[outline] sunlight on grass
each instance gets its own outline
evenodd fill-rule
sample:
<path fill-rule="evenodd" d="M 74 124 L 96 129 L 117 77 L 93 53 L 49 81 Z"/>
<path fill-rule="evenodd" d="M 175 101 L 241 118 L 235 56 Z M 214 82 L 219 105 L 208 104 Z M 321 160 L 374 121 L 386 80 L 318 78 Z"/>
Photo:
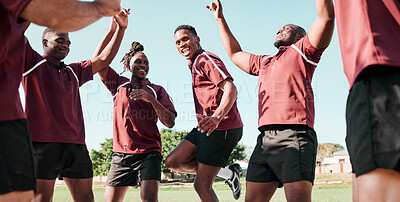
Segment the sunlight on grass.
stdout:
<path fill-rule="evenodd" d="M 320 183 L 315 185 L 312 194 L 312 201 L 335 202 L 350 202 L 352 197 L 351 178 L 351 174 L 318 174 L 315 181 Z M 199 202 L 200 200 L 193 188 L 192 183 L 184 183 L 186 184 L 172 185 L 161 185 L 159 191 L 159 202 Z M 215 182 L 213 187 L 218 197 L 221 202 L 231 202 L 235 201 L 233 198 L 232 193 L 228 186 L 223 183 L 225 182 Z M 54 201 L 59 202 L 71 202 L 72 199 L 68 190 L 65 186 L 60 186 L 55 189 L 54 197 Z M 135 188 L 131 187 L 128 191 L 125 197 L 125 202 L 141 201 L 140 196 L 140 188 Z M 104 189 L 101 183 L 95 183 L 97 188 L 93 189 L 95 200 L 99 202 L 103 201 Z M 284 189 L 278 189 L 273 197 L 271 201 L 278 202 L 285 201 Z M 244 178 L 241 179 L 243 188 L 241 198 L 237 201 L 241 202 L 244 201 L 245 189 L 245 181 Z"/>

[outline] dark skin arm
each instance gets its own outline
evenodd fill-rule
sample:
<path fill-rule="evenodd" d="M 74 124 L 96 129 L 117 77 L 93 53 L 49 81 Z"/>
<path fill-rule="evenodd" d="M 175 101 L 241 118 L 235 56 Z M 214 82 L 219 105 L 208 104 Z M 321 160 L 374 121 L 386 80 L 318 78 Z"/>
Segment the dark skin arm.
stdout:
<path fill-rule="evenodd" d="M 319 48 L 327 48 L 330 43 L 333 34 L 334 28 L 334 10 L 332 0 L 315 0 L 316 8 L 318 16 L 317 18 L 311 27 L 308 32 L 308 35 L 310 42 L 314 47 Z"/>
<path fill-rule="evenodd" d="M 249 73 L 249 62 L 251 54 L 246 52 L 242 50 L 239 43 L 232 34 L 226 21 L 223 14 L 221 1 L 215 0 L 211 4 L 206 6 L 209 10 L 213 12 L 215 18 L 218 22 L 221 38 L 222 42 L 227 53 L 233 63 L 241 69 L 247 73 Z M 318 16 L 316 20 L 311 27 L 308 33 L 309 38 L 310 42 L 314 47 L 319 48 L 326 48 L 329 44 L 331 40 L 334 28 L 334 13 L 332 0 L 315 0 L 316 7 Z"/>
<path fill-rule="evenodd" d="M 135 90 L 131 92 L 130 97 L 131 99 L 136 100 L 142 100 L 151 103 L 157 114 L 157 115 L 162 123 L 169 128 L 172 128 L 175 124 L 175 116 L 172 112 L 167 109 L 151 95 L 145 91 L 141 89 L 135 89 Z"/>
<path fill-rule="evenodd" d="M 242 50 L 240 45 L 238 41 L 236 39 L 231 32 L 229 27 L 223 15 L 221 2 L 218 0 L 214 0 L 216 1 L 210 4 L 212 5 L 206 6 L 209 10 L 213 12 L 215 18 L 218 22 L 219 29 L 222 42 L 225 49 L 232 62 L 238 67 L 244 71 L 244 72 L 249 73 L 249 62 L 251 54 Z"/>
<path fill-rule="evenodd" d="M 75 0 L 31 0 L 21 13 L 20 17 L 26 20 L 42 26 L 45 26 L 61 32 L 69 32 L 78 30 L 96 21 L 104 16 L 115 16 L 120 10 L 120 0 L 96 0 L 92 2 L 83 2 Z"/>
<path fill-rule="evenodd" d="M 107 74 L 109 64 L 110 64 L 116 55 L 119 49 L 123 37 L 128 24 L 128 18 L 129 10 L 121 10 L 120 14 L 114 16 L 111 23 L 110 28 L 107 34 L 100 43 L 97 48 L 91 60 L 92 62 L 92 72 L 94 76 L 98 71 L 100 76 L 103 80 Z"/>
<path fill-rule="evenodd" d="M 229 112 L 237 98 L 237 92 L 236 88 L 231 79 L 226 79 L 218 84 L 218 86 L 223 92 L 223 96 L 222 96 L 220 104 L 212 116 L 208 116 L 200 114 L 196 114 L 197 117 L 201 118 L 201 119 L 198 124 L 198 127 L 199 131 L 203 133 L 203 132 L 208 131 L 206 136 L 208 136 L 217 128 L 219 124 L 226 115 Z"/>

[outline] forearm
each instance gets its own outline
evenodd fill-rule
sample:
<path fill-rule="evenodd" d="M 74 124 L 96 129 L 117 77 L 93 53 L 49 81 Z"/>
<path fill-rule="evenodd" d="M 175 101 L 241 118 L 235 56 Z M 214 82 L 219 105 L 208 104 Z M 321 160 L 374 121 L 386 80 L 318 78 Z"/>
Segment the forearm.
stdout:
<path fill-rule="evenodd" d="M 333 34 L 334 28 L 334 13 L 332 0 L 315 0 L 318 17 L 311 27 L 308 33 L 308 35 L 311 45 L 317 48 L 325 48 L 329 46 Z"/>
<path fill-rule="evenodd" d="M 93 2 L 82 2 L 74 0 L 32 0 L 21 13 L 20 17 L 39 25 L 48 27 L 56 30 L 62 32 L 68 32 L 78 30 L 94 22 L 99 19 L 103 16 L 113 15 L 118 13 L 119 9 L 114 12 L 111 12 L 110 9 L 101 4 L 97 1 Z"/>
<path fill-rule="evenodd" d="M 333 5 L 332 0 L 315 0 L 316 8 L 318 16 L 318 18 L 324 21 L 328 21 L 327 22 L 335 20 L 334 19 L 334 9 Z"/>
<path fill-rule="evenodd" d="M 155 110 L 158 117 L 163 124 L 169 128 L 172 128 L 175 124 L 175 116 L 172 112 L 167 109 L 160 103 L 154 98 L 154 99 L 150 102 Z"/>
<path fill-rule="evenodd" d="M 238 42 L 231 32 L 229 27 L 224 17 L 222 17 L 218 19 L 218 24 L 220 32 L 221 39 L 224 47 L 229 57 L 231 57 L 236 53 L 242 50 L 239 43 Z"/>
<path fill-rule="evenodd" d="M 113 35 L 111 40 L 108 43 L 104 49 L 105 50 L 102 50 L 100 54 L 92 58 L 93 68 L 93 74 L 103 70 L 105 68 L 109 66 L 109 65 L 115 57 L 118 51 L 123 38 L 125 32 L 125 28 L 122 28 L 118 27 L 116 31 Z"/>
<path fill-rule="evenodd" d="M 222 96 L 220 104 L 216 110 L 213 114 L 212 117 L 216 117 L 217 118 L 221 121 L 226 115 L 230 110 L 235 102 L 237 98 L 237 91 L 235 86 L 233 83 L 229 83 L 231 84 L 225 86 L 223 92 L 223 96 Z"/>
<path fill-rule="evenodd" d="M 247 73 L 249 73 L 249 67 L 248 63 L 250 56 L 250 54 L 246 52 L 242 51 L 242 50 L 239 43 L 236 39 L 231 32 L 229 27 L 224 17 L 222 15 L 221 17 L 217 19 L 220 32 L 221 39 L 224 47 L 228 55 L 233 63 L 238 67 Z"/>
<path fill-rule="evenodd" d="M 116 29 L 111 27 L 110 28 L 108 32 L 104 37 L 97 47 L 96 48 L 96 49 L 93 54 L 92 58 L 99 56 L 103 50 L 104 50 L 107 45 L 112 39 L 115 33 Z"/>

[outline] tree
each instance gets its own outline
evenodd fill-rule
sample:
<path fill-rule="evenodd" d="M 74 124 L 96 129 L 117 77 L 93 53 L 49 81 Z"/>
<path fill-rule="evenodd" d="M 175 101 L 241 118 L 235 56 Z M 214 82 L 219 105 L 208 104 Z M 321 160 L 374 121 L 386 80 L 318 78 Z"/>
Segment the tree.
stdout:
<path fill-rule="evenodd" d="M 161 172 L 171 172 L 165 165 L 165 157 L 172 152 L 175 147 L 180 143 L 187 134 L 189 132 L 185 131 L 180 132 L 167 129 L 162 129 L 160 132 L 161 136 L 162 146 L 162 156 L 163 156 Z"/>
<path fill-rule="evenodd" d="M 92 149 L 90 155 L 92 161 L 93 167 L 94 176 L 107 176 L 110 168 L 112 155 L 113 141 L 112 137 L 111 139 L 106 139 L 106 141 L 100 144 L 102 149 L 98 151 Z"/>
<path fill-rule="evenodd" d="M 235 146 L 228 160 L 228 165 L 232 164 L 233 163 L 237 160 L 244 160 L 246 157 L 245 151 L 246 147 L 242 144 L 239 144 Z"/>
<path fill-rule="evenodd" d="M 322 162 L 324 158 L 328 157 L 332 157 L 334 152 L 344 150 L 344 147 L 339 144 L 327 143 L 323 143 L 325 144 L 318 144 L 317 155 L 316 159 L 317 163 L 317 164 Z"/>

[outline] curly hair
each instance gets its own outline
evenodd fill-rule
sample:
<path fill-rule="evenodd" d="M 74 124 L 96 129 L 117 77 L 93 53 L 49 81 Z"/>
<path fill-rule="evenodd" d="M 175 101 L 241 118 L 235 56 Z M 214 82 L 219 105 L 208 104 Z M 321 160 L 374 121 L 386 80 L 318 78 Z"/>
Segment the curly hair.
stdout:
<path fill-rule="evenodd" d="M 144 46 L 139 43 L 140 42 L 134 41 L 132 44 L 130 49 L 128 53 L 127 52 L 123 58 L 122 57 L 121 63 L 125 64 L 124 65 L 123 69 L 125 70 L 122 73 L 126 71 L 126 70 L 130 68 L 130 63 L 131 59 L 135 54 L 139 52 L 143 52 L 144 50 Z"/>

